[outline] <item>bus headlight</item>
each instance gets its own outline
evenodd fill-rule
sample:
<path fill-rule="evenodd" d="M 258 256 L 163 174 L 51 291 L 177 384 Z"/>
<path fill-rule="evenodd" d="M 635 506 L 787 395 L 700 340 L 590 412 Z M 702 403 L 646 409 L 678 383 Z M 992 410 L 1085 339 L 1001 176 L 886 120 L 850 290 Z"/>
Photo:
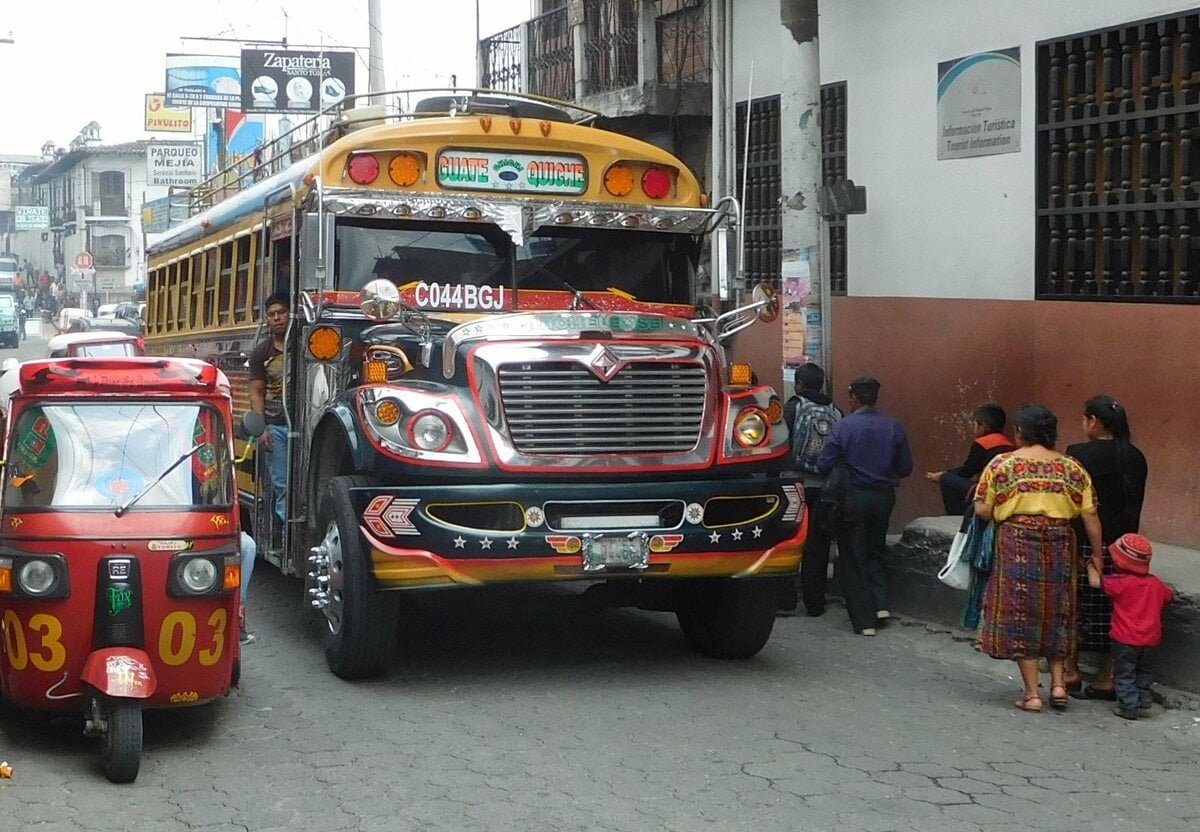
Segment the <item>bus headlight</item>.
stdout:
<path fill-rule="evenodd" d="M 443 415 L 435 411 L 426 411 L 416 415 L 412 420 L 409 429 L 409 438 L 414 446 L 426 451 L 437 452 L 446 449 L 452 435 L 452 428 Z"/>
<path fill-rule="evenodd" d="M 18 583 L 22 591 L 29 595 L 40 597 L 48 594 L 54 585 L 56 576 L 55 571 L 51 564 L 44 560 L 34 559 L 26 562 L 20 569 L 18 573 Z"/>
<path fill-rule="evenodd" d="M 760 409 L 751 407 L 744 410 L 737 416 L 734 425 L 734 437 L 741 446 L 749 448 L 760 446 L 768 437 L 768 424 L 766 416 Z"/>

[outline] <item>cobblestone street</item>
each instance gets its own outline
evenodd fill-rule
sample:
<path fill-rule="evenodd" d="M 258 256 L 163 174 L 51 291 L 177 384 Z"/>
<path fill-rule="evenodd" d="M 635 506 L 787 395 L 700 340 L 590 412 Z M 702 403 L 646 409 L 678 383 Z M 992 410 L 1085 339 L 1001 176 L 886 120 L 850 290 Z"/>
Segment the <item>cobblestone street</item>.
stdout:
<path fill-rule="evenodd" d="M 759 658 L 739 664 L 706 660 L 689 651 L 671 616 L 630 611 L 593 611 L 578 594 L 493 592 L 480 596 L 426 594 L 400 624 L 410 653 L 385 679 L 352 685 L 326 671 L 315 621 L 299 611 L 299 585 L 264 567 L 254 577 L 252 620 L 260 640 L 245 651 L 242 689 L 212 707 L 150 717 L 141 776 L 132 787 L 111 786 L 98 774 L 95 749 L 67 723 L 41 729 L 23 715 L 5 712 L 0 756 L 15 765 L 14 779 L 0 782 L 0 816 L 5 830 L 416 830 L 1025 830 L 1194 830 L 1200 821 L 1194 774 L 1200 754 L 1200 713 L 1156 708 L 1152 718 L 1131 724 L 1113 717 L 1105 703 L 1074 702 L 1065 715 L 1020 713 L 1011 706 L 1018 690 L 1010 664 L 988 660 L 948 634 L 913 622 L 896 621 L 873 640 L 852 636 L 839 607 L 819 619 L 779 619 L 774 638 Z"/>

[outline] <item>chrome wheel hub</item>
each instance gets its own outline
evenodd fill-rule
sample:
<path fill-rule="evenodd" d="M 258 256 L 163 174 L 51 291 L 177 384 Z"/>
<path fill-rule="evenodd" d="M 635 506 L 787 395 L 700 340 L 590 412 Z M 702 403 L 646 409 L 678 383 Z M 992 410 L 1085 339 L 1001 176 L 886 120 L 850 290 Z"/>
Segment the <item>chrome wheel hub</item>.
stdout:
<path fill-rule="evenodd" d="M 321 542 L 310 550 L 308 579 L 310 604 L 324 615 L 331 632 L 338 633 L 342 624 L 344 604 L 344 562 L 339 529 L 335 521 L 331 521 Z"/>

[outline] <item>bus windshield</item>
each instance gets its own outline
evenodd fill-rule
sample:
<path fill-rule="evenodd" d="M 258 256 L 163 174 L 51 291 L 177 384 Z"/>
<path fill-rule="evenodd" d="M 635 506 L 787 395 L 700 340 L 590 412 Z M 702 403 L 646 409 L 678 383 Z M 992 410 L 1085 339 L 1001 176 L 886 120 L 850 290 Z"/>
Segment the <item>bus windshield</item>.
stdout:
<path fill-rule="evenodd" d="M 431 225 L 418 223 L 390 224 L 364 222 L 338 225 L 336 289 L 357 291 L 372 279 L 387 278 L 401 286 L 414 283 L 460 283 L 478 286 L 511 287 L 515 273 L 516 289 L 571 289 L 594 292 L 617 289 L 645 302 L 692 304 L 694 275 L 701 248 L 699 237 L 668 233 L 607 229 L 562 227 L 542 228 L 516 248 L 502 229 L 475 224 Z"/>
<path fill-rule="evenodd" d="M 25 409 L 12 428 L 8 463 L 4 470 L 4 502 L 6 509 L 116 509 L 149 485 L 171 464 L 195 447 L 195 452 L 146 492 L 136 505 L 137 510 L 211 508 L 232 506 L 232 486 L 229 442 L 218 410 L 203 404 L 117 403 L 48 404 Z"/>

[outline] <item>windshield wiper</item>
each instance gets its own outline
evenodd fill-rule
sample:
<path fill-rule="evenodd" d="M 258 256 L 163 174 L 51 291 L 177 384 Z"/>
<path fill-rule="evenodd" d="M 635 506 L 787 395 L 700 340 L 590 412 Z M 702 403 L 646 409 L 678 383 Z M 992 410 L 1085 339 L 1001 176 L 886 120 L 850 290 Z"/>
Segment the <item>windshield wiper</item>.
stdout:
<path fill-rule="evenodd" d="M 157 485 L 178 466 L 195 454 L 202 448 L 204 444 L 196 444 L 173 462 L 159 475 L 150 483 L 125 503 L 115 510 L 115 516 L 120 517 L 134 504 Z"/>
<path fill-rule="evenodd" d="M 526 279 L 540 273 L 547 275 L 556 281 L 573 294 L 574 298 L 571 306 L 572 311 L 577 310 L 581 304 L 585 303 L 597 311 L 604 311 L 601 307 L 587 297 L 583 292 L 572 285 L 563 278 L 543 266 L 536 269 L 528 275 L 525 275 Z"/>

